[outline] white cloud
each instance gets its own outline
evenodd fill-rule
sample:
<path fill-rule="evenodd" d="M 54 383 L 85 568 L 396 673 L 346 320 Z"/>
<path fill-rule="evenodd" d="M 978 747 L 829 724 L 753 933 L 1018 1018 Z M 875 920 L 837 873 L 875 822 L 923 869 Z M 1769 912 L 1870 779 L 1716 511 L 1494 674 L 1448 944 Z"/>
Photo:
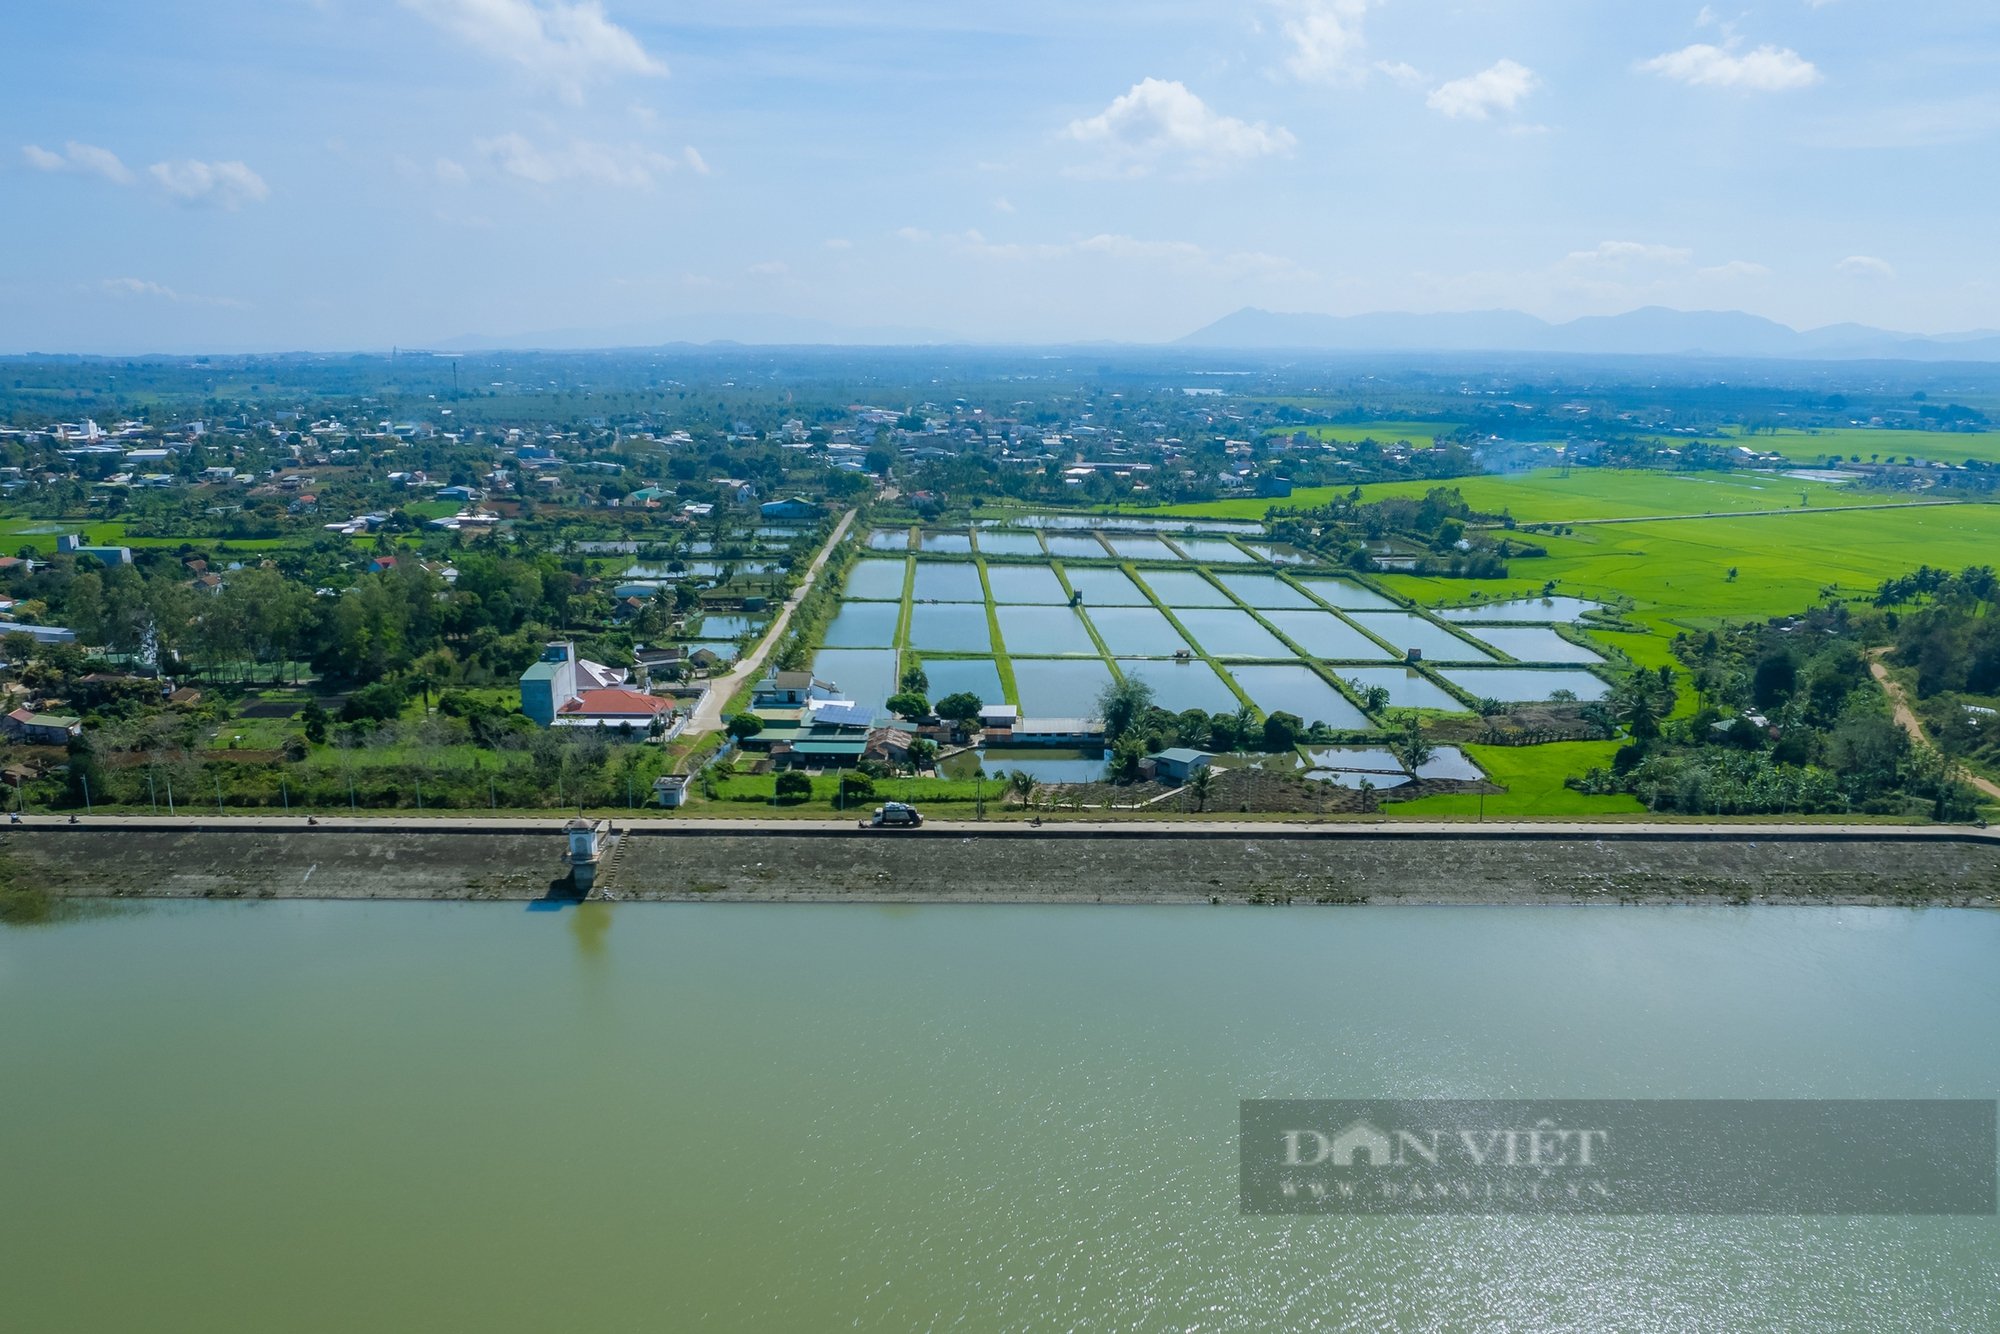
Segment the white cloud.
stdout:
<path fill-rule="evenodd" d="M 1016 206 L 1005 196 L 1000 196 L 995 198 L 992 205 L 995 211 L 1006 214 L 1012 214 L 1016 212 Z"/>
<path fill-rule="evenodd" d="M 1870 281 L 1890 280 L 1896 278 L 1896 269 L 1886 261 L 1877 257 L 1856 255 L 1844 258 L 1835 264 L 1835 271 L 1845 277 L 1852 279 Z"/>
<path fill-rule="evenodd" d="M 246 303 L 230 298 L 185 294 L 158 282 L 134 277 L 121 277 L 102 280 L 100 289 L 115 296 L 148 298 L 178 303 L 240 308 Z"/>
<path fill-rule="evenodd" d="M 710 175 L 712 169 L 702 156 L 691 144 L 682 148 L 682 159 L 690 169 L 701 175 Z"/>
<path fill-rule="evenodd" d="M 436 161 L 434 168 L 437 179 L 441 184 L 457 186 L 465 184 L 469 179 L 469 173 L 463 165 L 449 157 L 439 157 Z"/>
<path fill-rule="evenodd" d="M 1495 112 L 1511 112 L 1539 85 L 1538 76 L 1531 70 L 1510 59 L 1502 59 L 1484 71 L 1443 84 L 1431 92 L 1427 100 L 1428 107 L 1449 117 L 1486 120 Z"/>
<path fill-rule="evenodd" d="M 1430 81 L 1422 71 L 1403 61 L 1377 61 L 1372 68 L 1402 88 L 1413 91 L 1419 90 Z"/>
<path fill-rule="evenodd" d="M 835 237 L 826 239 L 823 243 L 824 248 L 831 250 L 849 250 L 853 248 L 853 242 L 846 238 Z"/>
<path fill-rule="evenodd" d="M 600 0 L 403 0 L 403 4 L 490 59 L 519 67 L 572 102 L 579 102 L 588 84 L 623 75 L 664 77 L 668 67 L 648 52 L 633 33 L 608 19 Z"/>
<path fill-rule="evenodd" d="M 619 146 L 577 138 L 562 146 L 540 146 L 519 133 L 510 133 L 476 142 L 477 150 L 503 173 L 544 186 L 565 181 L 582 181 L 605 186 L 639 188 L 652 186 L 658 177 L 675 171 L 681 159 L 638 145 Z"/>
<path fill-rule="evenodd" d="M 1280 8 L 1286 13 L 1279 29 L 1291 48 L 1284 67 L 1297 79 L 1319 82 L 1348 82 L 1365 77 L 1366 67 L 1362 60 L 1366 44 L 1361 25 L 1372 0 L 1280 0 Z"/>
<path fill-rule="evenodd" d="M 789 265 L 781 260 L 770 260 L 749 265 L 747 273 L 758 276 L 782 276 L 789 273 Z"/>
<path fill-rule="evenodd" d="M 1641 62 L 1639 69 L 1694 86 L 1710 86 L 1764 92 L 1790 91 L 1809 87 L 1822 81 L 1820 70 L 1792 50 L 1767 44 L 1742 54 L 1703 42 Z"/>
<path fill-rule="evenodd" d="M 1167 158 L 1176 158 L 1197 169 L 1214 168 L 1290 151 L 1296 141 L 1289 131 L 1218 114 L 1181 82 L 1146 78 L 1118 97 L 1099 115 L 1071 122 L 1063 133 L 1077 142 L 1104 147 L 1111 167 L 1119 174 L 1142 175 Z"/>
<path fill-rule="evenodd" d="M 269 187 L 260 175 L 241 161 L 208 162 L 186 159 L 156 163 L 148 168 L 148 174 L 156 185 L 168 195 L 184 203 L 209 205 L 234 210 L 246 203 L 263 201 L 269 194 Z"/>
<path fill-rule="evenodd" d="M 115 153 L 100 147 L 71 140 L 67 142 L 62 153 L 53 152 L 36 145 L 25 145 L 22 152 L 29 164 L 43 171 L 71 171 L 96 175 L 119 185 L 133 185 L 137 178 Z"/>
<path fill-rule="evenodd" d="M 1570 267 L 1626 268 L 1643 265 L 1686 265 L 1692 261 L 1693 251 L 1687 248 L 1625 240 L 1602 241 L 1593 249 L 1571 252 L 1562 262 Z"/>

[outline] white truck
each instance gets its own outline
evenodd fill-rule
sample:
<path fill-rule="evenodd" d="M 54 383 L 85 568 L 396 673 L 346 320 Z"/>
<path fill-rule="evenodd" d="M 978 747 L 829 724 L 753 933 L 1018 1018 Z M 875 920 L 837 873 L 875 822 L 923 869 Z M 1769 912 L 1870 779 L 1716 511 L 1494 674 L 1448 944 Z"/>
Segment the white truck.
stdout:
<path fill-rule="evenodd" d="M 922 825 L 923 817 L 915 807 L 904 803 L 888 802 L 874 810 L 870 818 L 860 822 L 860 829 L 916 828 Z"/>

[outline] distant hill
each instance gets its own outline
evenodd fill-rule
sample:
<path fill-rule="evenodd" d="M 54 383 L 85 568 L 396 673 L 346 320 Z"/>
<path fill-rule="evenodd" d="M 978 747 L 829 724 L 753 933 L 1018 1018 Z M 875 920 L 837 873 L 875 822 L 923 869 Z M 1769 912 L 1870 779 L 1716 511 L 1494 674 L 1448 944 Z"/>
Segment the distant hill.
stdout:
<path fill-rule="evenodd" d="M 1285 349 L 1361 351 L 1461 351 L 1804 358 L 2000 361 L 2000 332 L 1988 330 L 1931 336 L 1906 334 L 1847 323 L 1803 332 L 1771 320 L 1742 312 L 1683 311 L 1652 306 L 1613 316 L 1594 316 L 1556 324 L 1513 310 L 1429 314 L 1383 313 L 1346 316 L 1277 313 L 1246 307 L 1176 341 L 1175 346 L 1227 349 Z"/>
<path fill-rule="evenodd" d="M 497 336 L 467 334 L 434 343 L 436 349 L 457 351 L 522 350 L 630 349 L 678 344 L 736 344 L 778 346 L 917 346 L 963 342 L 947 332 L 924 328 L 892 326 L 847 326 L 805 317 L 748 313 L 679 315 L 648 324 L 566 329 Z"/>

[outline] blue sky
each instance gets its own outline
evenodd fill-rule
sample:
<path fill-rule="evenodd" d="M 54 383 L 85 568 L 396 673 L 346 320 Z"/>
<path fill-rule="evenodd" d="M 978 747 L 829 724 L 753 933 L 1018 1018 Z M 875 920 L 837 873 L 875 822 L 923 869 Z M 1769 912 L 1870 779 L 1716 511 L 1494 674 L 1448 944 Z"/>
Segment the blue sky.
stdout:
<path fill-rule="evenodd" d="M 1747 8 L 1620 0 L 1096 0 L 1092 4 L 622 0 L 64 0 L 0 13 L 0 350 L 129 352 L 371 348 L 569 330 L 648 332 L 746 312 L 1006 340 L 1169 339 L 1243 305 L 1340 313 L 1511 307 L 1558 319 L 1648 305 L 1746 309 L 1803 327 L 1852 320 L 1925 333 L 2000 325 L 1993 219 L 2000 211 L 2000 21 L 1988 0 L 1779 0 Z"/>

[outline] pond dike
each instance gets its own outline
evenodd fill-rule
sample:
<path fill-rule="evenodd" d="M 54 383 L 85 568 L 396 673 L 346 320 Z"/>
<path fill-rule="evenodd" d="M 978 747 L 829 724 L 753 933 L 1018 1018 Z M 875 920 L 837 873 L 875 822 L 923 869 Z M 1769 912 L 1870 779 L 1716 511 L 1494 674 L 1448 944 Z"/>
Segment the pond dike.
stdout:
<path fill-rule="evenodd" d="M 919 830 L 885 833 L 795 822 L 643 821 L 620 828 L 599 872 L 599 896 L 640 901 L 830 902 L 1452 904 L 1709 902 L 2000 907 L 2000 831 L 1930 827 L 1722 825 L 1322 825 L 932 823 Z M 309 829 L 296 820 L 246 819 L 129 819 L 0 826 L 0 855 L 19 883 L 72 897 L 522 900 L 572 898 L 559 821 L 329 820 Z"/>

